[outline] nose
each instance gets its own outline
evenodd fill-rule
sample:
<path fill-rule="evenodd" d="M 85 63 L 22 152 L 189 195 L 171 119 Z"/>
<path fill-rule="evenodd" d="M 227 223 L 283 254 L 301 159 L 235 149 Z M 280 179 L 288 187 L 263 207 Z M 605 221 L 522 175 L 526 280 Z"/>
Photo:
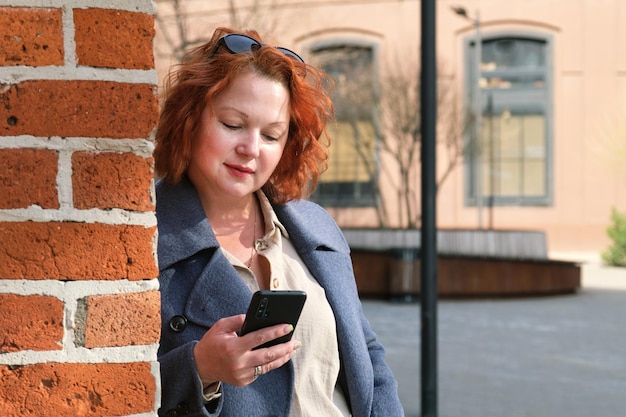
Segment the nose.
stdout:
<path fill-rule="evenodd" d="M 261 138 L 259 132 L 255 131 L 251 131 L 244 135 L 243 135 L 236 149 L 238 153 L 250 157 L 258 157 L 259 153 L 260 146 L 259 146 Z"/>

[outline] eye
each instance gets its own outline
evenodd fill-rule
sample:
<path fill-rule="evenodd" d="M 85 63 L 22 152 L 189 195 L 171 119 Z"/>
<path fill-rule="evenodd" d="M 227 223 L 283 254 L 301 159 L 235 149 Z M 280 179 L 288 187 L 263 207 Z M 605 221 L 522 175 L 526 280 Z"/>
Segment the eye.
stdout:
<path fill-rule="evenodd" d="M 270 142 L 277 142 L 281 140 L 287 133 L 286 131 L 282 131 L 282 129 L 269 129 L 262 134 L 265 139 L 266 140 Z"/>
<path fill-rule="evenodd" d="M 279 137 L 277 135 L 265 134 L 264 135 L 265 139 L 271 142 L 274 142 L 279 140 Z"/>
<path fill-rule="evenodd" d="M 237 125 L 229 124 L 231 123 L 222 122 L 222 124 L 226 129 L 231 130 L 237 130 L 241 128 L 241 126 Z"/>

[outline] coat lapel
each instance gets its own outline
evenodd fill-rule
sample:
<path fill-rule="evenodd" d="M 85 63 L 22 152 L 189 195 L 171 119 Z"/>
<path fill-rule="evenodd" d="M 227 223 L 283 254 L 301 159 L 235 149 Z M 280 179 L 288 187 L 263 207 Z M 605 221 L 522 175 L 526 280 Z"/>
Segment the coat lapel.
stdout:
<path fill-rule="evenodd" d="M 295 248 L 314 277 L 325 290 L 327 298 L 335 316 L 342 366 L 346 378 L 353 415 L 369 415 L 372 407 L 374 381 L 373 368 L 366 365 L 371 363 L 361 321 L 363 316 L 352 268 L 349 247 L 336 223 L 324 212 L 320 213 L 323 209 L 316 205 L 304 202 L 294 202 L 287 205 L 274 207 L 278 217 L 287 230 Z M 351 389 L 351 384 L 358 381 L 360 387 Z"/>
<path fill-rule="evenodd" d="M 183 179 L 179 184 L 172 186 L 162 182 L 158 182 L 157 203 L 159 208 L 157 212 L 159 228 L 159 245 L 169 248 L 167 252 L 159 251 L 159 269 L 163 270 L 183 260 L 189 260 L 186 264 L 187 272 L 194 275 L 194 283 L 185 308 L 185 314 L 188 319 L 209 328 L 220 318 L 245 313 L 252 294 L 219 248 L 219 244 L 208 221 L 195 189 L 187 179 Z"/>
<path fill-rule="evenodd" d="M 220 250 L 216 250 L 214 254 L 203 269 L 192 290 L 186 308 L 186 314 L 189 319 L 206 327 L 210 327 L 221 318 L 245 313 L 249 304 L 252 293 Z"/>

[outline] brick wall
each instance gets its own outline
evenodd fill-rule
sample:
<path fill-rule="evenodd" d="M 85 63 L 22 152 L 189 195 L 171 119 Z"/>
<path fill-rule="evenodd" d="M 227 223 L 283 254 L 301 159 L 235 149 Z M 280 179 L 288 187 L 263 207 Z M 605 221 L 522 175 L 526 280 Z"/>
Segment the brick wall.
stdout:
<path fill-rule="evenodd" d="M 0 416 L 155 416 L 159 403 L 159 378 L 156 357 L 160 327 L 160 311 L 155 253 L 156 220 L 154 214 L 152 139 L 158 112 L 153 54 L 154 6 L 150 0 L 13 0 L 8 7 L 0 5 L 0 223 Z"/>

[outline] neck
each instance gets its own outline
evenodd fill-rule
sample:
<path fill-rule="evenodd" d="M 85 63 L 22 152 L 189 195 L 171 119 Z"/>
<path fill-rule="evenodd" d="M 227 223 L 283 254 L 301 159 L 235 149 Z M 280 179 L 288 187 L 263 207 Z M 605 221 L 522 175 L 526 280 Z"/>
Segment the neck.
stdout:
<path fill-rule="evenodd" d="M 203 207 L 210 223 L 216 235 L 224 235 L 238 232 L 240 233 L 253 225 L 253 221 L 258 209 L 257 198 L 253 193 L 249 198 L 240 200 L 237 204 L 222 204 L 215 202 L 208 203 L 202 200 Z"/>

